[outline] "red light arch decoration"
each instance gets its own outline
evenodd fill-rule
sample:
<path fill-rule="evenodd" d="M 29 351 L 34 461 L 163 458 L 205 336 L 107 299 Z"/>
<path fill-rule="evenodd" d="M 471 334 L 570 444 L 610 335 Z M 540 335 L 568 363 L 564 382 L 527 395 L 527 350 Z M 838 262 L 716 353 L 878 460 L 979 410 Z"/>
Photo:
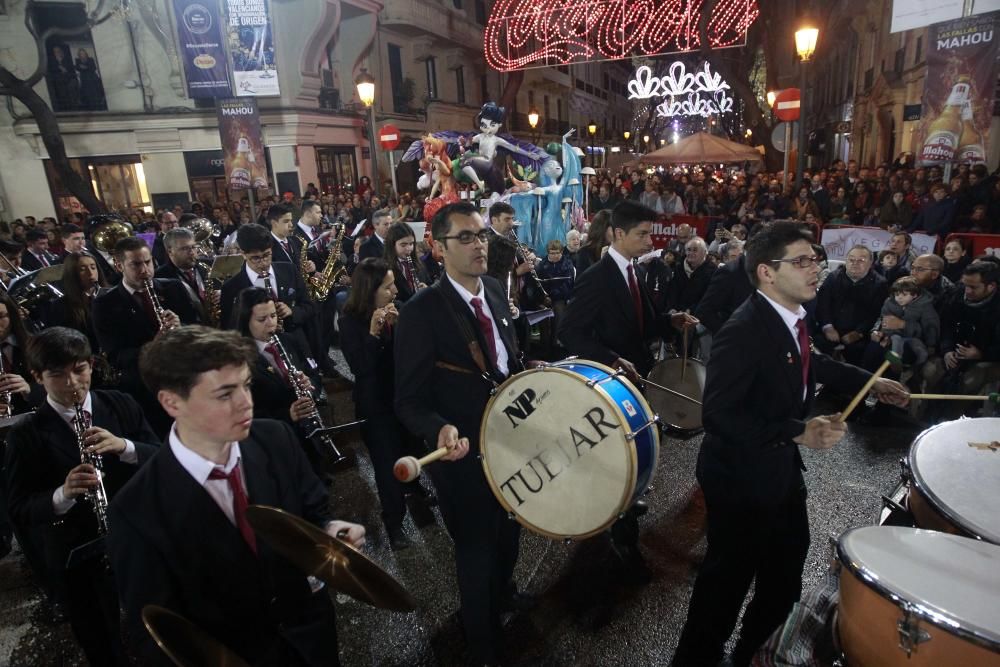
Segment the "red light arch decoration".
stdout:
<path fill-rule="evenodd" d="M 484 31 L 484 46 L 487 63 L 496 70 L 509 71 L 598 60 L 613 60 L 636 56 L 650 56 L 700 49 L 698 23 L 704 0 L 496 0 Z M 711 48 L 723 48 L 744 45 L 747 31 L 759 14 L 758 0 L 717 0 L 707 26 L 708 36 Z"/>

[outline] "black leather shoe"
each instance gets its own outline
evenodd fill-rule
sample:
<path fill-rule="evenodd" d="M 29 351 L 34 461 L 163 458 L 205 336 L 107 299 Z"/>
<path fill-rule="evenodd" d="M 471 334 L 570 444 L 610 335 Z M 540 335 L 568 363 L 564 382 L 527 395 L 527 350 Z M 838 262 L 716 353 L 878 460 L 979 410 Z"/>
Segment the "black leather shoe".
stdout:
<path fill-rule="evenodd" d="M 400 551 L 408 548 L 413 545 L 405 534 L 401 526 L 387 528 L 391 549 L 394 551 Z"/>
<path fill-rule="evenodd" d="M 436 506 L 438 501 L 434 493 L 430 491 L 417 482 L 404 486 L 404 496 L 407 500 L 421 502 L 428 506 Z"/>
<path fill-rule="evenodd" d="M 634 504 L 633 509 L 634 512 L 637 517 L 642 516 L 648 513 L 649 508 L 647 502 L 641 499 Z"/>
<path fill-rule="evenodd" d="M 4 537 L 0 539 L 0 559 L 2 559 L 8 555 L 12 550 L 12 541 L 10 537 Z"/>

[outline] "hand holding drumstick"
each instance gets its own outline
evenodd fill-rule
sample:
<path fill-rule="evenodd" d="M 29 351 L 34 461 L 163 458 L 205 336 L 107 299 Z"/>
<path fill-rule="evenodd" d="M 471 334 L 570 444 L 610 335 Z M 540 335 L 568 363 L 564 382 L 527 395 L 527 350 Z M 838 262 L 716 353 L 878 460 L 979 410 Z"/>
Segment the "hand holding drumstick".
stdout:
<path fill-rule="evenodd" d="M 403 482 L 413 481 L 419 474 L 423 466 L 438 460 L 455 461 L 464 457 L 469 452 L 469 441 L 467 437 L 459 437 L 458 431 L 455 426 L 448 424 L 441 428 L 438 437 L 437 450 L 419 459 L 409 456 L 400 458 L 394 466 L 393 471 L 396 478 Z"/>

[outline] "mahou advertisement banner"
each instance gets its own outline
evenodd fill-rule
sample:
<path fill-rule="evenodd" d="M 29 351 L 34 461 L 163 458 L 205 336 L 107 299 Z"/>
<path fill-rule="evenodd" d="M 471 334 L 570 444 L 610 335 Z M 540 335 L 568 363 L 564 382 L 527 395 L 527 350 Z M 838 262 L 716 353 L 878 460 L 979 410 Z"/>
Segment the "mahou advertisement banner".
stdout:
<path fill-rule="evenodd" d="M 236 96 L 276 96 L 280 94 L 276 65 L 272 23 L 270 18 L 267 0 L 225 0 L 228 22 L 228 44 L 233 63 L 235 90 Z"/>
<path fill-rule="evenodd" d="M 985 163 L 995 88 L 999 12 L 935 24 L 928 29 L 927 73 L 922 101 L 923 115 L 915 146 L 919 146 L 918 165 L 950 163 Z"/>
<path fill-rule="evenodd" d="M 235 98 L 217 100 L 218 120 L 225 166 L 225 173 L 229 188 L 233 189 L 264 188 L 268 187 L 261 125 L 256 100 L 252 98 Z"/>
<path fill-rule="evenodd" d="M 226 50 L 222 42 L 218 5 L 213 1 L 189 0 L 174 0 L 173 4 L 179 39 L 179 50 L 184 69 L 188 96 L 194 98 L 230 97 L 231 93 Z"/>

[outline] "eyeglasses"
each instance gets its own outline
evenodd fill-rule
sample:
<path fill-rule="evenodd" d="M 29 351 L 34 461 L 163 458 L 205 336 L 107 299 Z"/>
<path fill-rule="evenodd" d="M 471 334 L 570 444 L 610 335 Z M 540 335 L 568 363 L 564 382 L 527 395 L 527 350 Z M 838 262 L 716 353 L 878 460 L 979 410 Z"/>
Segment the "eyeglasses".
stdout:
<path fill-rule="evenodd" d="M 817 266 L 822 259 L 817 255 L 808 256 L 804 255 L 794 258 L 769 260 L 773 263 L 788 263 L 798 268 L 803 269 L 811 268 L 813 266 Z"/>
<path fill-rule="evenodd" d="M 479 232 L 464 231 L 456 235 L 449 235 L 437 237 L 437 240 L 444 241 L 451 239 L 458 240 L 460 244 L 469 245 L 478 239 L 482 244 L 488 244 L 490 239 L 490 230 L 484 230 Z"/>
<path fill-rule="evenodd" d="M 269 250 L 259 255 L 244 255 L 245 260 L 249 263 L 258 264 L 263 262 L 272 258 L 272 251 Z"/>
<path fill-rule="evenodd" d="M 913 265 L 915 266 L 911 266 L 911 273 L 921 273 L 925 271 L 930 271 L 934 270 L 933 268 L 924 266 L 919 266 Z"/>

